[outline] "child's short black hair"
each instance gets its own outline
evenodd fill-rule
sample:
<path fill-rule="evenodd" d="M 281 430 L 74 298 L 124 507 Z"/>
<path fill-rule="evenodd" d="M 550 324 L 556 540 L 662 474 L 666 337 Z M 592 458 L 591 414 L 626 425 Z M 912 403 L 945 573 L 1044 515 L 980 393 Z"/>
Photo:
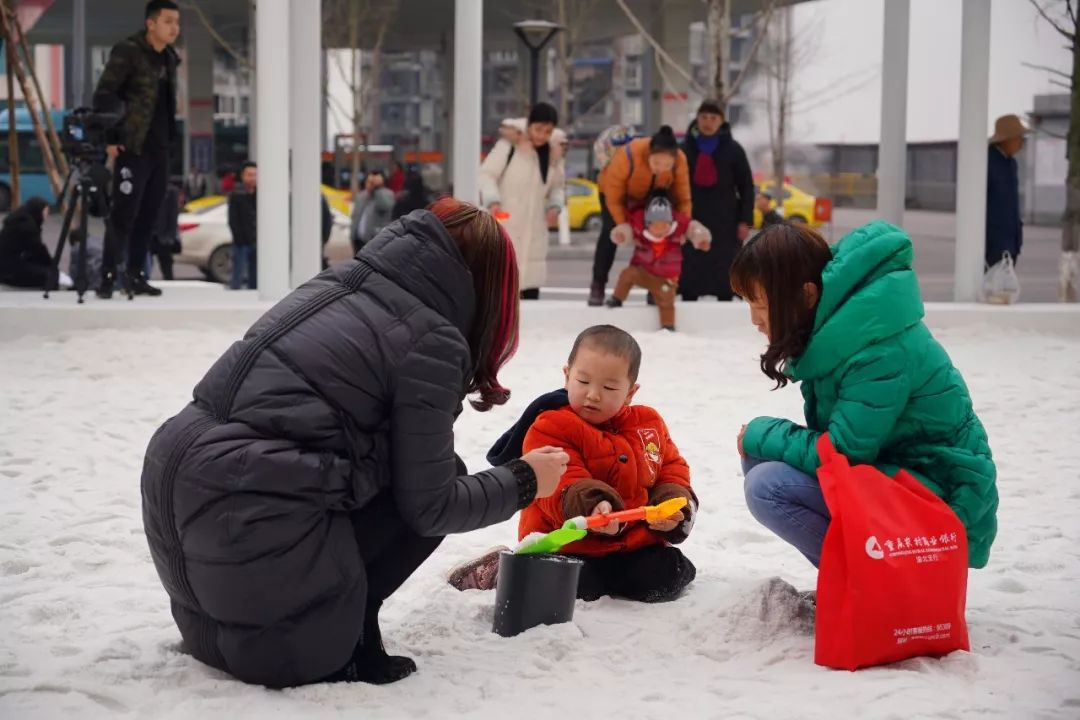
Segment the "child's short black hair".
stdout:
<path fill-rule="evenodd" d="M 576 358 L 579 348 L 584 344 L 588 344 L 593 347 L 627 360 L 629 364 L 628 373 L 631 383 L 636 383 L 640 368 L 642 356 L 640 347 L 634 338 L 627 332 L 617 327 L 610 325 L 597 325 L 586 329 L 577 336 L 566 364 L 572 366 Z"/>
<path fill-rule="evenodd" d="M 246 161 L 240 166 L 239 174 L 242 175 L 245 170 L 249 168 L 257 168 L 257 164 L 252 161 Z"/>
<path fill-rule="evenodd" d="M 156 19 L 162 10 L 174 10 L 179 11 L 180 9 L 176 2 L 169 0 L 151 0 L 146 4 L 145 11 L 145 19 Z"/>

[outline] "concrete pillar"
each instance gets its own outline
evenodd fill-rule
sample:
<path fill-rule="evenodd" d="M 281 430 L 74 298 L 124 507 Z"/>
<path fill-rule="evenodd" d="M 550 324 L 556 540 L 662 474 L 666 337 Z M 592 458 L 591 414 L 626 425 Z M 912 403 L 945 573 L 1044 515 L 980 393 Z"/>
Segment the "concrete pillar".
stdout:
<path fill-rule="evenodd" d="M 86 0 L 74 0 L 72 4 L 72 41 L 70 45 L 71 54 L 69 63 L 70 73 L 70 82 L 72 107 L 81 107 L 90 105 L 92 98 L 92 88 L 88 88 L 88 51 L 86 43 Z"/>
<path fill-rule="evenodd" d="M 185 129 L 185 172 L 191 167 L 196 167 L 209 174 L 215 170 L 214 147 L 214 64 L 215 42 L 202 24 L 196 20 L 183 25 L 184 62 L 181 68 L 187 77 L 187 101 Z"/>
<path fill-rule="evenodd" d="M 258 249 L 257 253 L 259 298 L 275 302 L 285 296 L 290 290 L 289 155 L 290 85 L 290 16 L 288 0 L 258 0 L 255 15 L 258 40 L 256 54 L 257 133 L 255 137 L 259 166 L 259 180 L 257 209 Z"/>
<path fill-rule="evenodd" d="M 314 110 L 321 105 L 321 5 L 307 0 L 291 0 L 290 57 L 289 65 L 291 88 L 289 130 L 291 149 L 291 287 L 298 287 L 321 271 L 322 247 L 321 243 L 320 128 L 321 113 Z"/>
<path fill-rule="evenodd" d="M 248 159 L 254 162 L 258 162 L 258 150 L 256 141 L 258 116 L 258 94 L 256 84 L 256 75 L 254 70 L 249 68 L 247 71 L 251 90 L 249 105 L 248 132 Z M 256 0 L 248 0 L 249 17 L 248 30 L 248 57 L 257 57 L 258 50 L 256 26 Z"/>
<path fill-rule="evenodd" d="M 954 287 L 954 300 L 966 302 L 975 301 L 981 284 L 984 266 L 986 196 L 991 12 L 991 0 L 963 0 L 962 13 L 960 113 L 958 151 Z"/>
<path fill-rule="evenodd" d="M 481 149 L 483 17 L 483 0 L 455 0 L 453 103 L 453 173 L 454 197 L 472 203 L 479 203 L 478 179 Z"/>
<path fill-rule="evenodd" d="M 878 184 L 877 206 L 880 217 L 896 225 L 902 225 L 905 202 L 906 178 L 906 121 L 908 86 L 908 62 L 910 11 L 910 0 L 886 0 L 884 10 L 881 122 L 881 136 L 877 174 Z"/>

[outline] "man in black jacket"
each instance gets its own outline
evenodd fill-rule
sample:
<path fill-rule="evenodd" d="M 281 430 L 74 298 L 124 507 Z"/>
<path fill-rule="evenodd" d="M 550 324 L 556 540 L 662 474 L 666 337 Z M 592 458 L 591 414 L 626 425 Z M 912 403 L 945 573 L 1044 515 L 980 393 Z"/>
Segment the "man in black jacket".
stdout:
<path fill-rule="evenodd" d="M 228 202 L 228 223 L 233 237 L 232 256 L 233 271 L 230 285 L 231 289 L 240 289 L 246 279 L 248 289 L 256 289 L 257 285 L 257 168 L 254 162 L 244 162 L 240 172 L 241 184 L 230 194 Z"/>
<path fill-rule="evenodd" d="M 738 249 L 748 236 L 753 220 L 754 189 L 750 167 L 743 148 L 733 138 L 719 101 L 706 99 L 699 108 L 697 117 L 686 133 L 683 145 L 690 169 L 693 210 L 693 218 L 707 227 L 712 235 L 712 243 L 707 251 L 698 250 L 688 243 L 683 246 L 684 260 L 679 289 L 684 301 L 692 301 L 703 295 L 715 295 L 721 300 L 731 300 L 733 296 L 728 275 L 731 263 Z"/>
<path fill-rule="evenodd" d="M 94 109 L 100 112 L 114 112 L 123 108 L 123 119 L 114 130 L 107 150 L 109 158 L 115 160 L 112 220 L 115 236 L 106 241 L 102 282 L 97 291 L 98 296 L 107 299 L 113 295 L 117 248 L 126 255 L 126 285 L 135 294 L 157 296 L 162 292 L 150 285 L 142 271 L 168 180 L 169 144 L 178 136 L 175 122 L 178 56 L 172 45 L 180 31 L 178 6 L 170 0 L 152 0 L 146 4 L 144 30 L 121 41 L 113 47 L 94 94 Z"/>

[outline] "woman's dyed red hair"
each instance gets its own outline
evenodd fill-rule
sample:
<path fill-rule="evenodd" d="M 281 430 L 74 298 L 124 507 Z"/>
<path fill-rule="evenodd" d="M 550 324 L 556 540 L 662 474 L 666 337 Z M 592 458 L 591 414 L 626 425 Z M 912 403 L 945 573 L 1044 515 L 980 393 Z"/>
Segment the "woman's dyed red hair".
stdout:
<path fill-rule="evenodd" d="M 472 275 L 475 298 L 475 311 L 468 339 L 472 361 L 472 372 L 467 384 L 468 394 L 478 394 L 480 398 L 469 400 L 473 407 L 483 412 L 508 401 L 511 392 L 498 383 L 497 374 L 517 349 L 519 328 L 519 301 L 517 261 L 509 236 L 491 214 L 473 205 L 451 198 L 441 198 L 429 208 L 440 220 L 456 243 Z"/>

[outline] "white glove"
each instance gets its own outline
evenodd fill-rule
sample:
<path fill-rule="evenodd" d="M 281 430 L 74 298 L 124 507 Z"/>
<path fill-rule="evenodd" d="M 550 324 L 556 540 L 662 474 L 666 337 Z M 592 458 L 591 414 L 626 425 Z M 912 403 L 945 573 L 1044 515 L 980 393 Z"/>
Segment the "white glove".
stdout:
<path fill-rule="evenodd" d="M 692 245 L 699 250 L 708 250 L 711 245 L 712 236 L 708 228 L 698 221 L 692 220 L 688 226 L 687 235 Z"/>
<path fill-rule="evenodd" d="M 611 232 L 610 238 L 613 243 L 619 246 L 632 242 L 633 238 L 633 233 L 631 225 L 627 223 L 621 223 L 613 228 Z"/>

